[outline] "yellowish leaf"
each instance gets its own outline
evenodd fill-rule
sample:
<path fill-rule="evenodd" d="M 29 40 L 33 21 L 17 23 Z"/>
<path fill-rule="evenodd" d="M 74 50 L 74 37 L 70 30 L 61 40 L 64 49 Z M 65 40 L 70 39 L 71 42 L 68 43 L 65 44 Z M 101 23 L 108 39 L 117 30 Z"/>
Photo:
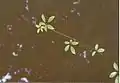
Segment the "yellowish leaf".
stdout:
<path fill-rule="evenodd" d="M 71 43 L 67 41 L 63 42 L 66 44 L 70 44 Z"/>
<path fill-rule="evenodd" d="M 65 50 L 66 53 L 69 49 L 70 45 L 67 45 L 64 50 Z"/>
<path fill-rule="evenodd" d="M 109 78 L 112 78 L 116 76 L 117 74 L 117 72 L 112 72 L 109 76 Z"/>
<path fill-rule="evenodd" d="M 76 52 L 74 48 L 74 47 L 71 46 L 70 49 L 72 53 L 72 54 L 76 54 Z"/>
<path fill-rule="evenodd" d="M 44 23 L 45 21 L 46 23 L 46 19 L 43 13 L 41 16 L 41 17 Z"/>
<path fill-rule="evenodd" d="M 50 18 L 49 16 L 48 23 L 49 23 L 53 21 L 55 17 L 56 16 L 51 16 Z"/>
<path fill-rule="evenodd" d="M 53 30 L 54 30 L 54 27 L 51 25 L 47 25 L 48 29 Z"/>
<path fill-rule="evenodd" d="M 95 46 L 95 50 L 97 50 L 99 46 L 97 43 Z"/>
<path fill-rule="evenodd" d="M 92 54 L 93 57 L 96 53 L 96 51 L 93 51 Z"/>
<path fill-rule="evenodd" d="M 100 48 L 96 51 L 99 52 L 104 52 L 105 50 L 106 49 Z"/>

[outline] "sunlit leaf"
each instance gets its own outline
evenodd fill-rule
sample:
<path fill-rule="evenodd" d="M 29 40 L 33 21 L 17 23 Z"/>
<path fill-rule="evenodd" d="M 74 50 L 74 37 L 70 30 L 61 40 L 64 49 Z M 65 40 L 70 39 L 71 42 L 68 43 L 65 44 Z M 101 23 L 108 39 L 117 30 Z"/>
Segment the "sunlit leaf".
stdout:
<path fill-rule="evenodd" d="M 97 43 L 95 46 L 95 50 L 97 50 L 99 46 Z"/>
<path fill-rule="evenodd" d="M 93 51 L 92 54 L 93 57 L 96 53 L 96 51 Z"/>
<path fill-rule="evenodd" d="M 41 16 L 41 17 L 44 23 L 45 21 L 46 23 L 46 19 L 43 13 Z"/>
<path fill-rule="evenodd" d="M 54 27 L 51 25 L 47 25 L 48 29 L 53 30 L 54 30 Z"/>
<path fill-rule="evenodd" d="M 67 52 L 69 49 L 70 45 L 67 45 L 64 50 Z"/>
<path fill-rule="evenodd" d="M 117 72 L 118 70 L 118 66 L 114 61 L 113 67 Z"/>
<path fill-rule="evenodd" d="M 37 29 L 38 28 L 41 27 L 39 25 L 35 25 Z"/>
<path fill-rule="evenodd" d="M 115 83 L 119 83 L 119 77 L 118 75 L 115 79 Z"/>
<path fill-rule="evenodd" d="M 76 41 L 72 42 L 72 45 L 78 45 L 80 43 L 78 42 L 74 42 Z"/>
<path fill-rule="evenodd" d="M 41 32 L 40 31 L 40 29 L 37 29 L 37 33 Z"/>
<path fill-rule="evenodd" d="M 39 27 L 47 25 L 43 22 L 40 22 L 39 25 Z"/>
<path fill-rule="evenodd" d="M 117 74 L 117 72 L 112 72 L 109 76 L 109 78 L 112 78 L 116 76 Z"/>
<path fill-rule="evenodd" d="M 102 48 L 101 48 L 96 51 L 100 52 L 104 52 L 106 50 Z"/>
<path fill-rule="evenodd" d="M 70 44 L 70 42 L 66 41 L 65 40 L 64 44 Z"/>
<path fill-rule="evenodd" d="M 51 16 L 50 18 L 49 16 L 48 23 L 54 20 L 55 16 Z"/>
<path fill-rule="evenodd" d="M 71 46 L 70 49 L 72 53 L 72 54 L 76 54 L 76 52 L 74 48 L 74 47 Z"/>

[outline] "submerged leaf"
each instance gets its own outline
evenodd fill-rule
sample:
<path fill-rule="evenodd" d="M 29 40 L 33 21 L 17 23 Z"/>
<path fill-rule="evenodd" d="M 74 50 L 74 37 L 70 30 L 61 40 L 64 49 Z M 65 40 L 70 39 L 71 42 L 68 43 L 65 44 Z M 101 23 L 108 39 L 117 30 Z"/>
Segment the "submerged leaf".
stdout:
<path fill-rule="evenodd" d="M 51 16 L 50 18 L 49 16 L 48 23 L 49 23 L 54 20 L 55 16 Z"/>
<path fill-rule="evenodd" d="M 119 77 L 118 75 L 115 79 L 115 83 L 119 83 Z"/>
<path fill-rule="evenodd" d="M 78 42 L 74 42 L 76 41 L 72 42 L 72 45 L 78 45 L 80 43 Z"/>
<path fill-rule="evenodd" d="M 97 43 L 95 46 L 95 50 L 97 50 L 99 46 Z"/>
<path fill-rule="evenodd" d="M 106 50 L 102 48 L 101 48 L 96 51 L 100 52 L 104 52 Z"/>
<path fill-rule="evenodd" d="M 64 44 L 70 44 L 70 42 L 66 41 L 65 40 Z"/>
<path fill-rule="evenodd" d="M 71 46 L 70 51 L 71 49 L 72 54 L 76 54 L 76 52 L 74 48 L 74 47 Z"/>
<path fill-rule="evenodd" d="M 113 67 L 117 72 L 118 70 L 118 66 L 114 61 Z"/>
<path fill-rule="evenodd" d="M 51 25 L 47 25 L 48 29 L 53 30 L 54 30 L 54 27 Z"/>
<path fill-rule="evenodd" d="M 46 23 L 46 19 L 43 13 L 41 16 L 41 17 L 44 23 L 45 21 Z"/>
<path fill-rule="evenodd" d="M 109 76 L 109 78 L 112 78 L 116 76 L 117 74 L 117 72 L 112 72 Z"/>
<path fill-rule="evenodd" d="M 64 50 L 65 50 L 66 53 L 69 49 L 70 45 L 67 45 Z"/>
<path fill-rule="evenodd" d="M 96 53 L 96 51 L 93 51 L 92 54 L 93 57 Z"/>

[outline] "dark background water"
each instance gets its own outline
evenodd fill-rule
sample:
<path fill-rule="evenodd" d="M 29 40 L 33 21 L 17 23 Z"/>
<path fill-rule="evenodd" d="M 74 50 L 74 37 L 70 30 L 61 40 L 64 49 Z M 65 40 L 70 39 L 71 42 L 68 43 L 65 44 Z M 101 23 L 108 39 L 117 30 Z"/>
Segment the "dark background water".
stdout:
<path fill-rule="evenodd" d="M 16 69 L 19 68 L 30 68 L 34 71 L 31 71 L 35 74 L 28 77 L 32 81 L 45 81 L 50 82 L 48 81 L 63 82 L 104 82 L 109 83 L 114 82 L 114 79 L 109 79 L 109 75 L 113 70 L 112 65 L 114 61 L 118 61 L 118 0 L 81 0 L 79 5 L 74 5 L 71 3 L 75 0 L 29 0 L 29 12 L 26 11 L 24 7 L 25 7 L 25 0 L 1 0 L 0 3 L 0 42 L 1 46 L 0 51 L 0 75 L 1 77 L 4 73 L 8 72 L 8 66 L 12 64 L 12 67 Z M 56 17 L 55 23 L 54 25 L 57 30 L 70 36 L 74 37 L 79 40 L 81 44 L 84 44 L 89 45 L 94 47 L 95 44 L 99 42 L 100 46 L 105 48 L 105 52 L 102 57 L 100 54 L 93 57 L 91 55 L 89 58 L 90 63 L 88 65 L 86 62 L 84 58 L 83 57 L 75 56 L 69 53 L 65 53 L 64 50 L 64 41 L 68 39 L 63 36 L 61 36 L 53 32 L 42 33 L 40 34 L 36 34 L 36 29 L 31 23 L 31 17 L 34 16 L 38 19 L 37 23 L 39 22 L 40 16 L 43 13 L 48 16 L 53 15 L 57 16 Z M 16 58 L 14 55 L 13 57 L 12 52 L 16 51 L 16 44 L 23 44 L 23 49 Z M 76 8 L 79 13 L 80 11 L 80 15 L 79 17 L 76 13 L 72 13 L 69 11 L 73 8 Z M 12 31 L 8 31 L 6 25 L 12 25 Z M 14 80 L 15 82 L 18 78 L 16 76 Z M 53 45 L 52 41 L 56 41 Z M 24 15 L 24 17 L 21 16 Z"/>

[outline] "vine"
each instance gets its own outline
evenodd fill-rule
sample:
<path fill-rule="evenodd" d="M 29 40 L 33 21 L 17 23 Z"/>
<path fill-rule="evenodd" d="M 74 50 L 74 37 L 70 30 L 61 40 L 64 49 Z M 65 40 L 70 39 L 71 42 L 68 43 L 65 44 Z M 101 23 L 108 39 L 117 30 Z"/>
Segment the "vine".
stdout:
<path fill-rule="evenodd" d="M 79 45 L 79 41 L 76 39 L 72 37 L 58 31 L 51 25 L 51 23 L 55 18 L 55 16 L 50 16 L 47 20 L 44 14 L 42 14 L 41 17 L 42 21 L 38 23 L 40 24 L 36 25 L 38 24 L 35 25 L 37 29 L 37 34 L 38 34 L 41 32 L 39 31 L 44 32 L 45 31 L 46 33 L 49 29 L 50 30 L 54 32 L 55 32 L 55 33 L 70 39 L 70 40 L 65 41 L 64 44 L 66 45 L 64 49 L 65 53 L 66 52 L 70 50 L 73 55 L 76 55 L 76 50 L 74 46 L 77 46 L 82 47 L 80 46 Z M 103 48 L 99 48 L 99 44 L 96 44 L 94 48 L 90 49 L 91 55 L 93 56 L 97 53 L 101 54 L 102 55 L 104 54 L 102 53 L 106 50 Z"/>

